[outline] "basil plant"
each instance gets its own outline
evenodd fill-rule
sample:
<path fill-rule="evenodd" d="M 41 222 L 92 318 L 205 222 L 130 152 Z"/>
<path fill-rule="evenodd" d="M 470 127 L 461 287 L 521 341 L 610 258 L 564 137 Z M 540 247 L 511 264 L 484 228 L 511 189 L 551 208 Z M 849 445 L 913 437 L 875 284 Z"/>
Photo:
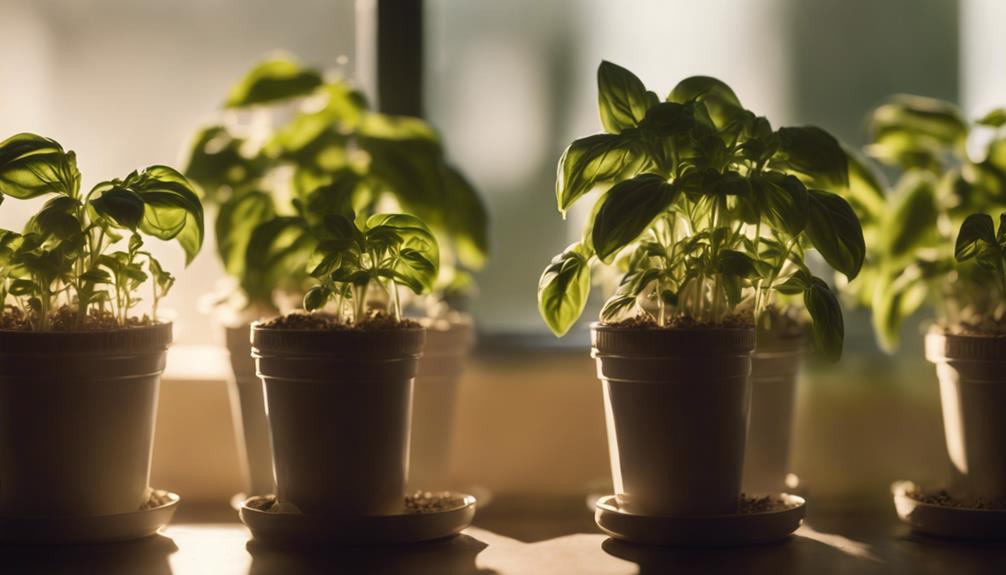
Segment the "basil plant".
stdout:
<path fill-rule="evenodd" d="M 819 128 L 807 126 L 773 129 L 768 120 L 745 109 L 729 86 L 711 77 L 687 77 L 662 100 L 628 70 L 604 61 L 598 69 L 599 110 L 604 132 L 573 141 L 559 160 L 556 193 L 561 214 L 594 189 L 602 193 L 591 212 L 581 239 L 552 260 L 539 281 L 539 312 L 556 336 L 566 333 L 583 312 L 591 287 L 591 269 L 611 265 L 622 275 L 617 288 L 601 310 L 601 320 L 609 324 L 641 317 L 659 327 L 750 324 L 775 306 L 800 305 L 809 313 L 814 341 L 831 360 L 840 357 L 844 333 L 840 304 L 826 282 L 814 274 L 805 262 L 806 251 L 817 250 L 827 264 L 851 280 L 859 273 L 866 252 L 862 228 L 849 203 L 836 193 L 847 187 L 847 156 L 835 138 Z"/>
<path fill-rule="evenodd" d="M 441 243 L 444 263 L 434 291 L 439 301 L 454 302 L 472 286 L 469 272 L 482 268 L 487 254 L 487 215 L 482 201 L 467 179 L 447 161 L 439 134 L 420 118 L 382 115 L 370 109 L 363 94 L 345 79 L 328 79 L 321 72 L 286 57 L 275 57 L 256 64 L 230 92 L 225 102 L 225 122 L 202 129 L 193 141 L 185 173 L 202 187 L 208 202 L 218 207 L 215 227 L 218 253 L 227 273 L 237 279 L 244 306 L 270 312 L 279 311 L 278 293 L 302 294 L 313 281 L 304 270 L 318 243 L 312 231 L 312 214 L 330 214 L 332 205 L 348 197 L 352 211 L 362 217 L 392 206 L 422 219 Z"/>
<path fill-rule="evenodd" d="M 52 329 L 76 330 L 94 327 L 126 326 L 137 322 L 130 312 L 142 301 L 141 290 L 149 290 L 153 320 L 157 318 L 158 303 L 171 288 L 175 280 L 144 247 L 144 236 L 177 241 L 185 252 L 187 265 L 199 251 L 203 240 L 203 208 L 193 187 L 181 173 L 163 165 L 132 172 L 127 177 L 99 183 L 85 194 L 81 192 L 81 178 L 75 154 L 51 139 L 23 132 L 0 142 L 0 203 L 7 196 L 18 199 L 49 198 L 20 232 L 0 230 L 0 321 L 4 326 L 42 331 Z"/>
<path fill-rule="evenodd" d="M 320 310 L 331 302 L 336 320 L 341 323 L 359 323 L 369 318 L 376 311 L 402 321 L 402 307 L 397 286 L 402 285 L 417 295 L 432 291 L 437 277 L 439 265 L 439 249 L 436 239 L 428 227 L 416 217 L 405 214 L 378 214 L 358 219 L 352 212 L 328 214 L 312 230 L 318 244 L 308 266 L 309 273 L 319 283 L 306 292 L 303 306 L 309 311 Z M 389 295 L 385 298 L 374 298 L 369 292 L 376 288 Z M 388 302 L 374 311 L 375 300 Z"/>
<path fill-rule="evenodd" d="M 875 246 L 865 263 L 862 279 L 845 289 L 856 302 L 872 309 L 875 332 L 882 347 L 889 351 L 896 348 L 904 320 L 925 305 L 933 309 L 941 325 L 997 323 L 1003 319 L 1004 311 L 989 297 L 999 284 L 995 275 L 988 275 L 974 262 L 959 266 L 960 242 L 977 238 L 990 242 L 996 237 L 990 214 L 1006 207 L 1006 109 L 996 109 L 973 123 L 967 121 L 958 108 L 949 102 L 910 95 L 896 95 L 873 111 L 870 120 L 871 138 L 865 152 L 899 176 L 888 194 L 886 181 L 865 158 L 851 154 L 849 198 L 861 218 L 871 246 Z M 968 150 L 968 141 L 977 144 L 977 155 Z"/>

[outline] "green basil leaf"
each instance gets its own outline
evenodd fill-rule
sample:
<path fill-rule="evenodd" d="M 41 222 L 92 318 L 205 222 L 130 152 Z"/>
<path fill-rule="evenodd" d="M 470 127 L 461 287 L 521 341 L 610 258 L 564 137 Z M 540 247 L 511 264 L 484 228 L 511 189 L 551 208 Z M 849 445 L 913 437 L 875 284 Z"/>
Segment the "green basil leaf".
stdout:
<path fill-rule="evenodd" d="M 241 195 L 233 196 L 221 205 L 215 223 L 215 231 L 218 254 L 226 272 L 233 276 L 240 277 L 244 272 L 247 247 L 254 229 L 275 216 L 275 206 L 271 195 L 261 191 L 252 191 Z"/>
<path fill-rule="evenodd" d="M 400 240 L 398 257 L 393 268 L 394 272 L 411 279 L 415 282 L 409 285 L 411 290 L 417 285 L 421 288 L 415 293 L 425 293 L 433 289 L 439 270 L 439 247 L 433 234 L 423 221 L 416 217 L 408 214 L 376 214 L 367 219 L 366 226 L 367 231 L 384 228 L 391 230 Z"/>
<path fill-rule="evenodd" d="M 969 215 L 962 224 L 956 240 L 955 249 L 955 259 L 959 262 L 964 262 L 980 254 L 983 250 L 992 249 L 998 251 L 998 244 L 993 220 L 991 216 L 983 213 Z"/>
<path fill-rule="evenodd" d="M 486 206 L 478 193 L 461 172 L 450 166 L 446 167 L 445 206 L 447 225 L 456 255 L 462 264 L 473 270 L 483 269 L 489 250 L 489 221 Z"/>
<path fill-rule="evenodd" d="M 757 278 L 762 276 L 761 272 L 762 268 L 761 263 L 745 253 L 736 250 L 728 249 L 724 249 L 718 252 L 717 270 L 721 273 L 743 278 Z"/>
<path fill-rule="evenodd" d="M 558 173 L 556 181 L 556 197 L 559 211 L 564 215 L 573 203 L 596 187 L 636 175 L 647 163 L 645 155 L 640 153 L 640 145 L 634 132 L 628 131 L 621 134 L 600 133 L 576 140 L 567 147 L 559 161 Z"/>
<path fill-rule="evenodd" d="M 978 124 L 995 128 L 999 128 L 1006 124 L 1006 108 L 1000 107 L 992 110 L 976 121 Z"/>
<path fill-rule="evenodd" d="M 930 98 L 908 95 L 897 95 L 873 111 L 870 123 L 872 143 L 867 149 L 871 155 L 886 163 L 908 167 L 928 167 L 939 161 L 946 152 L 963 153 L 968 127 L 959 109 L 951 103 Z"/>
<path fill-rule="evenodd" d="M 878 279 L 871 304 L 872 314 L 871 318 L 878 342 L 883 349 L 888 352 L 895 350 L 899 343 L 902 326 L 905 320 L 921 307 L 928 293 L 928 285 L 924 276 L 920 272 L 917 266 L 909 266 L 909 268 L 886 272 Z"/>
<path fill-rule="evenodd" d="M 793 237 L 804 230 L 807 224 L 809 205 L 809 194 L 803 183 L 795 177 L 777 172 L 767 172 L 752 178 L 752 198 L 757 215 L 766 219 L 774 227 L 785 231 Z"/>
<path fill-rule="evenodd" d="M 829 361 L 836 362 L 841 358 L 844 338 L 844 323 L 841 307 L 837 298 L 825 281 L 813 276 L 803 295 L 804 303 L 812 319 L 812 333 L 816 349 Z"/>
<path fill-rule="evenodd" d="M 228 192 L 241 189 L 254 183 L 265 173 L 268 167 L 268 160 L 262 156 L 246 157 L 243 149 L 246 145 L 246 141 L 229 133 L 225 127 L 220 125 L 212 125 L 199 130 L 193 138 L 183 172 L 189 180 L 198 184 L 207 197 L 208 201 L 221 202 Z"/>
<path fill-rule="evenodd" d="M 89 195 L 89 205 L 98 215 L 111 219 L 114 224 L 125 229 L 136 230 L 142 221 L 145 211 L 145 202 L 137 193 L 130 189 L 117 185 L 107 184 L 95 189 L 98 190 Z"/>
<path fill-rule="evenodd" d="M 582 314 L 589 295 L 590 282 L 589 252 L 581 243 L 570 245 L 562 254 L 555 257 L 543 273 L 538 283 L 538 307 L 540 315 L 553 333 L 557 336 L 564 335 Z"/>
<path fill-rule="evenodd" d="M 299 290 L 305 279 L 307 261 L 315 249 L 317 242 L 309 230 L 305 221 L 297 217 L 282 216 L 268 220 L 254 229 L 246 249 L 245 274 L 240 285 L 253 304 L 272 305 L 273 289 Z"/>
<path fill-rule="evenodd" d="M 933 244 L 938 238 L 936 227 L 938 215 L 934 186 L 934 182 L 929 178 L 919 174 L 909 174 L 900 181 L 892 199 L 879 235 L 878 247 L 890 257 L 895 259 L 908 256 L 921 247 Z"/>
<path fill-rule="evenodd" d="M 603 60 L 597 72 L 599 108 L 602 125 L 607 132 L 615 134 L 636 126 L 642 121 L 650 104 L 645 86 L 634 74 L 624 68 Z"/>
<path fill-rule="evenodd" d="M 844 192 L 846 197 L 864 222 L 879 222 L 887 211 L 886 194 L 889 185 L 883 174 L 877 170 L 858 152 L 847 147 L 843 147 L 847 157 L 848 165 L 848 186 Z"/>
<path fill-rule="evenodd" d="M 143 219 L 139 226 L 141 231 L 162 240 L 176 239 L 186 253 L 187 266 L 201 249 L 204 235 L 203 207 L 191 183 L 182 174 L 167 166 L 155 165 L 129 175 L 124 182 L 125 186 L 137 193 L 143 200 L 145 207 Z"/>
<path fill-rule="evenodd" d="M 693 101 L 701 102 L 716 126 L 722 129 L 737 121 L 744 111 L 740 102 L 733 90 L 726 84 L 718 79 L 706 76 L 693 76 L 680 81 L 667 97 L 667 101 L 682 104 Z"/>
<path fill-rule="evenodd" d="M 591 244 L 601 260 L 609 264 L 617 252 L 640 236 L 652 223 L 656 218 L 666 211 L 679 195 L 678 186 L 668 183 L 664 177 L 656 174 L 642 174 L 632 179 L 620 182 L 611 188 L 600 201 L 600 206 L 595 215 L 590 233 Z"/>
<path fill-rule="evenodd" d="M 304 67 L 292 58 L 282 56 L 278 56 L 258 63 L 232 88 L 225 102 L 226 108 L 239 108 L 259 104 L 267 104 L 309 94 L 322 84 L 322 78 L 319 71 Z"/>
<path fill-rule="evenodd" d="M 28 199 L 51 193 L 56 193 L 76 197 L 79 190 L 80 175 L 77 167 L 74 153 L 64 151 L 61 145 L 53 140 L 29 133 L 20 133 L 0 142 L 0 195 L 4 194 L 19 199 Z"/>
<path fill-rule="evenodd" d="M 322 286 L 315 286 L 308 290 L 303 299 L 303 306 L 306 311 L 313 311 L 323 308 L 332 296 L 332 292 L 329 288 Z"/>
<path fill-rule="evenodd" d="M 832 268 L 842 273 L 851 281 L 857 276 L 862 266 L 865 256 L 865 243 L 862 226 L 848 202 L 836 194 L 820 190 L 808 190 L 809 198 L 806 232 L 813 245 Z"/>
<path fill-rule="evenodd" d="M 800 127 L 784 127 L 777 130 L 779 146 L 772 163 L 777 163 L 807 178 L 810 183 L 816 187 L 844 189 L 848 184 L 848 163 L 846 154 L 837 140 L 829 133 L 815 126 L 804 126 Z"/>

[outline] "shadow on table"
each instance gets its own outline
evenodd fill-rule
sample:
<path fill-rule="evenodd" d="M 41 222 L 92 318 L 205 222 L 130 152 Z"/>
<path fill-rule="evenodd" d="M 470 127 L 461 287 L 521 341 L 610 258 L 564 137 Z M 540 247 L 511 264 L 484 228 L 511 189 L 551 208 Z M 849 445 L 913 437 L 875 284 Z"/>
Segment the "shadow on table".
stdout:
<path fill-rule="evenodd" d="M 597 533 L 598 529 L 594 521 L 594 514 L 586 505 L 584 497 L 579 495 L 568 497 L 545 496 L 538 498 L 523 496 L 500 496 L 494 499 L 493 504 L 487 508 L 478 510 L 473 525 L 491 532 L 526 543 L 533 543 L 581 533 Z"/>
<path fill-rule="evenodd" d="M 61 545 L 57 546 L 35 545 L 0 545 L 0 574 L 31 574 L 60 575 L 64 574 L 139 575 L 172 575 L 168 557 L 178 549 L 172 539 L 158 535 L 139 540 L 91 545 Z"/>
<path fill-rule="evenodd" d="M 480 570 L 476 565 L 476 556 L 487 547 L 485 543 L 467 535 L 459 535 L 449 539 L 408 545 L 386 546 L 355 546 L 345 547 L 329 546 L 275 544 L 252 540 L 246 546 L 253 559 L 249 575 L 266 575 L 358 573 L 426 575 L 491 575 L 494 571 Z"/>
<path fill-rule="evenodd" d="M 639 564 L 639 575 L 674 573 L 770 573 L 784 575 L 790 573 L 812 573 L 816 575 L 857 573 L 888 573 L 884 561 L 871 554 L 859 555 L 845 551 L 836 546 L 803 536 L 795 535 L 780 542 L 744 547 L 718 548 L 680 548 L 639 545 L 608 538 L 602 544 L 602 549 L 610 555 Z"/>

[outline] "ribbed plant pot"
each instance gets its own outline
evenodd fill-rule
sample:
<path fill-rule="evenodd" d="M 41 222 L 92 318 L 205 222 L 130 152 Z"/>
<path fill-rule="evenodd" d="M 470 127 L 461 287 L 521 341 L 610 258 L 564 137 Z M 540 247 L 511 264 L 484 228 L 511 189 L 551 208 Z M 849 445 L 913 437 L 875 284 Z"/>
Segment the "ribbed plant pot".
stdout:
<path fill-rule="evenodd" d="M 89 516 L 127 513 L 139 510 L 149 497 L 149 477 L 159 383 L 172 333 L 171 323 L 145 327 L 81 332 L 42 332 L 0 331 L 0 514 L 28 516 Z"/>
<path fill-rule="evenodd" d="M 592 324 L 592 351 L 602 383 L 613 481 L 618 505 L 627 512 L 649 515 L 673 516 L 736 513 L 740 494 L 750 389 L 748 379 L 755 342 L 755 329 L 668 329 L 607 326 Z"/>
<path fill-rule="evenodd" d="M 805 349 L 803 337 L 776 338 L 769 340 L 760 337 L 757 348 L 752 357 L 750 414 L 744 461 L 743 491 L 750 494 L 776 493 L 786 491 L 786 477 L 789 472 L 790 450 L 798 379 Z"/>
<path fill-rule="evenodd" d="M 425 328 L 354 330 L 305 330 L 271 329 L 252 324 L 252 353 L 265 389 L 265 402 L 271 433 L 278 501 L 293 504 L 306 514 L 333 514 L 353 516 L 381 515 L 401 512 L 406 488 L 413 384 L 425 340 Z"/>
<path fill-rule="evenodd" d="M 952 490 L 956 496 L 966 498 L 1006 499 L 1006 337 L 953 335 L 930 331 L 925 340 L 926 358 L 936 365 L 938 377 L 946 441 L 954 475 Z"/>
<path fill-rule="evenodd" d="M 426 341 L 415 382 L 413 399 L 409 478 L 409 490 L 444 490 L 450 481 L 451 451 L 453 441 L 455 409 L 460 378 L 474 342 L 474 329 L 470 320 L 448 322 L 424 321 L 427 328 Z"/>
<path fill-rule="evenodd" d="M 232 368 L 233 378 L 230 383 L 230 395 L 236 435 L 238 442 L 238 450 L 246 485 L 246 493 L 250 495 L 264 495 L 274 493 L 273 463 L 268 421 L 265 410 L 263 385 L 256 372 L 254 359 L 251 355 L 250 325 L 226 329 L 226 341 Z"/>

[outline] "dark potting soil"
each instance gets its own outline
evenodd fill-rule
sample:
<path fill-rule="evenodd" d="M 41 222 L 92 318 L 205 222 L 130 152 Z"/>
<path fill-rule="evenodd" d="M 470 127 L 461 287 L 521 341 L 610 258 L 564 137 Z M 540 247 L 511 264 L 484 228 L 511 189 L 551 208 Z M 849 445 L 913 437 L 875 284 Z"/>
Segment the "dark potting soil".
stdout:
<path fill-rule="evenodd" d="M 785 510 L 796 506 L 795 504 L 789 503 L 779 497 L 771 495 L 757 496 L 749 496 L 742 493 L 739 504 L 739 512 L 742 514 L 762 513 Z"/>
<path fill-rule="evenodd" d="M 611 323 L 605 323 L 606 326 L 630 328 L 692 329 L 743 328 L 749 328 L 754 326 L 754 321 L 750 315 L 737 313 L 729 314 L 718 322 L 700 321 L 688 316 L 680 316 L 672 318 L 661 328 L 654 317 L 644 312 L 634 317 Z"/>
<path fill-rule="evenodd" d="M 933 505 L 963 509 L 969 509 L 1006 510 L 1006 500 L 998 499 L 986 499 L 979 497 L 973 500 L 963 500 L 955 498 L 946 490 L 942 490 L 932 493 L 926 493 L 918 489 L 906 491 L 906 495 L 914 500 Z"/>
<path fill-rule="evenodd" d="M 114 314 L 108 311 L 92 310 L 85 319 L 83 325 L 78 325 L 77 309 L 64 305 L 49 314 L 50 331 L 97 331 L 150 326 L 157 323 L 146 315 L 139 317 L 129 317 L 125 325 L 119 324 Z M 13 306 L 5 306 L 0 314 L 0 330 L 17 331 L 32 331 L 30 317 L 20 309 Z"/>
<path fill-rule="evenodd" d="M 358 322 L 350 323 L 339 322 L 333 315 L 325 313 L 314 313 L 294 312 L 261 323 L 260 327 L 272 329 L 307 330 L 317 330 L 321 331 L 334 330 L 387 330 L 420 327 L 419 323 L 410 319 L 397 320 L 393 316 L 383 313 L 375 313 Z"/>

